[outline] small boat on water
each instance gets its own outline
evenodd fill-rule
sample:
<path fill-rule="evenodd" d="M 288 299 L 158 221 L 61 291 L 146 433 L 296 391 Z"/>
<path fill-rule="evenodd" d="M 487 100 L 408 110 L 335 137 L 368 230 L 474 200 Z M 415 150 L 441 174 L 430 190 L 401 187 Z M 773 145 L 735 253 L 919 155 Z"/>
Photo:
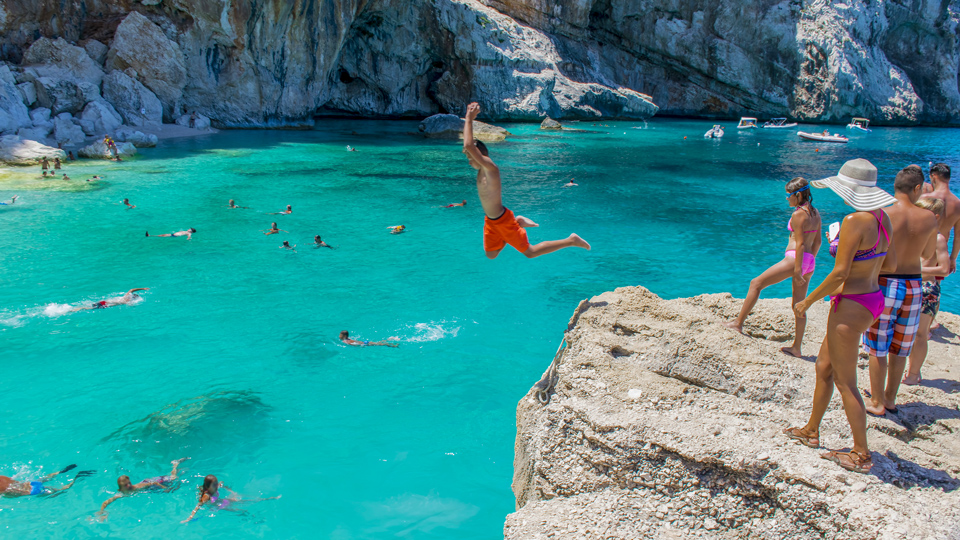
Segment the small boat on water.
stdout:
<path fill-rule="evenodd" d="M 737 129 L 757 129 L 757 119 L 748 117 L 742 117 L 739 122 Z"/>
<path fill-rule="evenodd" d="M 861 131 L 866 132 L 870 132 L 869 125 L 870 120 L 865 118 L 860 118 L 854 117 L 851 121 L 846 127 L 848 129 L 852 129 Z"/>
<path fill-rule="evenodd" d="M 825 129 L 824 133 L 809 133 L 801 131 L 796 132 L 802 139 L 821 142 L 844 143 L 848 143 L 848 138 L 838 134 L 829 134 Z"/>
<path fill-rule="evenodd" d="M 722 138 L 724 134 L 723 128 L 719 125 L 715 125 L 704 134 L 704 138 Z"/>
<path fill-rule="evenodd" d="M 762 128 L 771 129 L 777 129 L 797 127 L 795 126 L 799 125 L 795 122 L 791 123 L 787 123 L 787 118 L 774 118 L 769 121 L 765 122 L 762 126 Z"/>

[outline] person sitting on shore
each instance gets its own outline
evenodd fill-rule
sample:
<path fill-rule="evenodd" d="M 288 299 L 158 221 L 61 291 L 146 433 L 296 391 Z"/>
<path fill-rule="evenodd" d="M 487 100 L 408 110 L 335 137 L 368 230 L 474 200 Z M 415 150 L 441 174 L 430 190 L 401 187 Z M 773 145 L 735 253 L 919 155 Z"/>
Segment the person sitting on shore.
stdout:
<path fill-rule="evenodd" d="M 348 330 L 340 331 L 339 337 L 340 341 L 347 345 L 356 346 L 379 346 L 398 347 L 398 344 L 390 341 L 378 341 L 374 342 L 368 341 L 359 341 L 350 338 Z"/>
<path fill-rule="evenodd" d="M 938 229 L 937 219 L 932 213 L 915 205 L 922 193 L 923 179 L 922 169 L 914 164 L 901 170 L 896 176 L 894 185 L 896 204 L 883 210 L 891 221 L 891 250 L 895 253 L 896 267 L 882 272 L 879 276 L 879 285 L 885 299 L 885 307 L 882 313 L 863 336 L 863 349 L 869 356 L 870 391 L 863 393 L 870 398 L 865 410 L 872 415 L 882 416 L 888 412 L 896 413 L 896 398 L 907 360 L 910 355 L 919 325 L 921 306 L 921 256 L 927 246 L 935 243 Z"/>
<path fill-rule="evenodd" d="M 940 222 L 940 233 L 949 238 L 952 229 L 954 239 L 950 253 L 950 271 L 948 275 L 955 272 L 957 259 L 960 254 L 960 210 L 960 199 L 950 191 L 951 168 L 943 163 L 932 164 L 929 170 L 930 184 L 925 184 L 924 193 L 920 198 L 937 198 L 944 201 L 944 212 Z M 935 318 L 930 329 L 936 328 L 937 324 Z M 943 277 L 937 280 L 942 281 Z"/>
<path fill-rule="evenodd" d="M 105 300 L 99 301 L 89 306 L 79 306 L 72 309 L 73 312 L 85 310 L 94 310 L 117 306 L 130 304 L 142 297 L 135 292 L 149 290 L 149 288 L 135 288 L 130 290 L 120 297 L 109 298 Z"/>
<path fill-rule="evenodd" d="M 927 355 L 930 327 L 939 309 L 941 290 L 939 278 L 948 274 L 950 262 L 947 237 L 938 229 L 935 241 L 924 249 L 921 272 L 923 277 L 921 293 L 921 304 L 919 324 L 914 344 L 909 356 L 909 364 L 906 376 L 902 379 L 902 384 L 909 385 L 918 385 L 922 382 L 921 369 Z M 944 213 L 944 204 L 941 199 L 923 198 L 915 203 L 919 207 L 931 211 L 936 217 L 939 223 Z"/>
<path fill-rule="evenodd" d="M 96 471 L 80 471 L 76 475 L 70 482 L 63 486 L 54 488 L 43 485 L 55 477 L 76 468 L 76 464 L 71 464 L 57 472 L 46 475 L 37 480 L 27 481 L 17 481 L 10 477 L 0 475 L 0 496 L 14 498 L 12 497 L 47 495 L 64 491 L 73 486 L 77 479 L 92 475 Z"/>
<path fill-rule="evenodd" d="M 287 205 L 285 210 L 280 212 L 270 213 L 267 214 L 269 215 L 287 215 L 292 214 L 292 207 L 291 205 Z"/>
<path fill-rule="evenodd" d="M 272 222 L 270 230 L 261 230 L 264 234 L 265 235 L 269 235 L 276 234 L 280 232 L 289 232 L 284 230 L 279 229 L 276 222 Z"/>
<path fill-rule="evenodd" d="M 18 195 L 13 195 L 9 203 L 4 202 L 0 202 L 0 205 L 13 205 L 19 197 Z"/>
<path fill-rule="evenodd" d="M 483 248 L 488 259 L 495 259 L 503 249 L 508 244 L 527 257 L 532 258 L 547 254 L 567 247 L 578 247 L 589 250 L 591 245 L 575 234 L 562 240 L 546 241 L 530 246 L 525 228 L 538 227 L 536 223 L 522 216 L 516 216 L 502 204 L 501 178 L 499 169 L 489 156 L 489 152 L 483 143 L 474 139 L 473 132 L 473 123 L 480 111 L 480 107 L 475 101 L 467 106 L 463 135 L 464 139 L 463 150 L 471 167 L 477 170 L 477 184 L 478 192 L 485 215 L 483 238 Z"/>
<path fill-rule="evenodd" d="M 122 203 L 130 209 L 136 208 L 136 206 L 130 203 L 128 198 L 124 198 L 122 202 Z"/>
<path fill-rule="evenodd" d="M 815 187 L 831 189 L 856 211 L 843 218 L 836 253 L 835 267 L 818 287 L 793 307 L 797 317 L 802 316 L 816 302 L 834 293 L 828 317 L 826 334 L 816 360 L 816 381 L 810 418 L 805 426 L 785 428 L 784 434 L 812 448 L 820 447 L 819 427 L 831 401 L 834 385 L 839 390 L 844 410 L 852 431 L 853 445 L 849 452 L 832 451 L 822 454 L 822 458 L 835 462 L 845 469 L 866 474 L 873 465 L 867 439 L 866 411 L 857 386 L 857 361 L 860 336 L 880 315 L 884 308 L 884 297 L 877 281 L 882 269 L 896 268 L 896 253 L 890 250 L 890 218 L 879 209 L 897 202 L 894 198 L 876 186 L 877 170 L 868 160 L 856 159 L 845 163 L 837 176 L 810 183 Z"/>
<path fill-rule="evenodd" d="M 153 488 L 160 488 L 165 490 L 169 490 L 178 476 L 178 468 L 181 463 L 190 458 L 184 457 L 171 462 L 172 468 L 170 474 L 145 479 L 136 484 L 132 483 L 129 476 L 123 474 L 117 479 L 118 493 L 103 502 L 97 514 L 100 522 L 105 521 L 107 517 L 106 508 L 116 500 L 125 496 L 133 495 L 141 491 Z"/>
<path fill-rule="evenodd" d="M 806 297 L 810 280 L 816 265 L 816 257 L 822 242 L 820 233 L 821 225 L 821 216 L 813 206 L 808 181 L 801 177 L 797 177 L 786 183 L 787 202 L 794 209 L 787 227 L 790 235 L 783 259 L 752 280 L 738 317 L 724 325 L 743 334 L 743 324 L 758 300 L 763 289 L 792 277 L 792 305 Z M 791 356 L 801 357 L 801 346 L 806 324 L 806 316 L 796 316 L 795 321 L 796 326 L 794 342 L 790 347 L 782 347 L 781 351 Z"/>
<path fill-rule="evenodd" d="M 192 239 L 192 234 L 197 232 L 195 228 L 189 228 L 189 229 L 166 234 L 154 235 L 152 237 L 176 237 L 187 236 L 188 240 Z M 147 231 L 146 233 L 146 237 L 151 237 Z"/>
<path fill-rule="evenodd" d="M 296 245 L 292 246 L 288 243 L 290 242 L 285 240 L 286 241 L 283 241 L 281 246 L 278 246 L 282 249 L 286 249 L 295 251 L 296 253 Z"/>
<path fill-rule="evenodd" d="M 241 499 L 240 495 L 223 484 L 213 475 L 207 475 L 204 479 L 202 486 L 199 489 L 199 499 L 197 504 L 187 519 L 180 522 L 185 523 L 191 521 L 204 504 L 210 504 L 220 509 L 232 510 L 229 506 L 241 503 L 257 502 L 276 499 L 281 499 L 280 495 L 266 498 L 248 499 Z M 220 492 L 221 488 L 230 493 L 226 496 Z"/>
<path fill-rule="evenodd" d="M 322 240 L 320 235 L 315 235 L 314 242 L 315 240 L 315 247 L 323 247 L 333 249 L 333 247 L 326 243 Z"/>
<path fill-rule="evenodd" d="M 457 203 L 445 205 L 444 208 L 461 207 L 465 207 L 467 203 L 467 201 L 463 199 L 462 203 Z"/>

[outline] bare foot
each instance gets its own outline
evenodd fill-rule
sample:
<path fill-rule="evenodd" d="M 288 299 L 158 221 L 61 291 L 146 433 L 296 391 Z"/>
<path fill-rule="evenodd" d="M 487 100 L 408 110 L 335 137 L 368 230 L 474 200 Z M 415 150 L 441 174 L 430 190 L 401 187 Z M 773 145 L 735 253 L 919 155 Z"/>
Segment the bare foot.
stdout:
<path fill-rule="evenodd" d="M 929 329 L 932 330 L 934 330 L 940 327 L 940 323 L 935 320 L 933 321 L 932 321 Z"/>
<path fill-rule="evenodd" d="M 906 385 L 918 385 L 921 383 L 922 379 L 920 375 L 913 376 L 909 374 L 903 378 L 902 383 Z"/>
<path fill-rule="evenodd" d="M 800 348 L 796 347 L 784 347 L 780 349 L 783 353 L 796 358 L 800 358 L 802 357 Z"/>
<path fill-rule="evenodd" d="M 171 461 L 172 466 L 173 465 L 177 465 L 183 462 L 183 461 L 191 459 L 190 457 L 185 457 L 175 460 Z"/>
<path fill-rule="evenodd" d="M 573 246 L 580 247 L 590 251 L 591 247 L 590 244 L 585 241 L 580 237 L 576 234 L 571 234 L 568 239 L 573 241 Z"/>
<path fill-rule="evenodd" d="M 726 322 L 721 323 L 721 324 L 726 327 L 734 330 L 742 334 L 743 334 L 743 332 L 742 325 L 737 323 L 736 321 L 728 321 Z"/>
<path fill-rule="evenodd" d="M 516 220 L 519 226 L 523 228 L 531 228 L 540 227 L 537 223 L 523 216 L 516 216 Z"/>
<path fill-rule="evenodd" d="M 877 416 L 884 416 L 887 411 L 884 404 L 877 405 L 873 399 L 869 399 L 871 400 L 865 401 L 865 406 L 866 412 L 872 415 Z"/>

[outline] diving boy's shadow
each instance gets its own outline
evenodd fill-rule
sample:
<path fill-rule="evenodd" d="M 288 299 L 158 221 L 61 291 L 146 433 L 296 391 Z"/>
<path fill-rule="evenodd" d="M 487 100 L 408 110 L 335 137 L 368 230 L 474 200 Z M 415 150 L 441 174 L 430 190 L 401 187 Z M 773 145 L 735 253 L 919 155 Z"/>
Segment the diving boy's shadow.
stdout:
<path fill-rule="evenodd" d="M 951 492 L 960 487 L 960 480 L 952 477 L 944 471 L 923 467 L 911 461 L 900 458 L 895 452 L 888 451 L 883 455 L 891 462 L 881 467 L 874 466 L 869 472 L 884 482 L 906 490 L 915 487 L 931 487 L 941 489 L 945 492 Z"/>

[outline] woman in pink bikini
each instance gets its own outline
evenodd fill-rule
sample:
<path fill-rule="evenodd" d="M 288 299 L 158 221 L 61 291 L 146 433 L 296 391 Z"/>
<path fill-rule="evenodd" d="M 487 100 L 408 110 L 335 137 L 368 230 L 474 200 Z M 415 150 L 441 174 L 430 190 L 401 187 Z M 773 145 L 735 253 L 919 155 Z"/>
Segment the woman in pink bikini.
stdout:
<path fill-rule="evenodd" d="M 787 202 L 794 210 L 787 226 L 790 235 L 784 258 L 751 281 L 749 289 L 737 319 L 723 324 L 728 327 L 743 333 L 743 324 L 758 300 L 761 290 L 793 277 L 793 303 L 798 302 L 806 296 L 810 278 L 815 269 L 816 255 L 821 245 L 821 218 L 819 213 L 813 206 L 808 181 L 798 176 L 786 184 Z M 796 326 L 795 338 L 792 346 L 780 349 L 786 354 L 796 357 L 801 357 L 801 346 L 806 324 L 806 316 L 798 315 L 795 320 Z M 797 257 L 798 252 L 802 253 L 802 257 Z"/>
<path fill-rule="evenodd" d="M 834 385 L 840 391 L 844 410 L 852 430 L 853 446 L 849 452 L 831 451 L 821 454 L 822 458 L 835 462 L 845 469 L 860 473 L 867 473 L 873 465 L 867 443 L 865 407 L 857 386 L 857 361 L 860 336 L 878 317 L 884 308 L 884 297 L 877 280 L 882 268 L 889 270 L 897 268 L 894 252 L 890 251 L 890 219 L 879 209 L 897 202 L 894 198 L 876 186 L 877 170 L 868 160 L 856 159 L 844 164 L 838 175 L 812 183 L 813 187 L 831 189 L 856 211 L 844 217 L 837 241 L 831 243 L 830 253 L 836 257 L 834 269 L 810 295 L 795 305 L 795 313 L 801 317 L 816 301 L 833 294 L 827 325 L 827 331 L 816 362 L 816 383 L 810 420 L 801 428 L 793 427 L 783 430 L 788 437 L 812 448 L 820 447 L 819 426 L 831 399 Z"/>

